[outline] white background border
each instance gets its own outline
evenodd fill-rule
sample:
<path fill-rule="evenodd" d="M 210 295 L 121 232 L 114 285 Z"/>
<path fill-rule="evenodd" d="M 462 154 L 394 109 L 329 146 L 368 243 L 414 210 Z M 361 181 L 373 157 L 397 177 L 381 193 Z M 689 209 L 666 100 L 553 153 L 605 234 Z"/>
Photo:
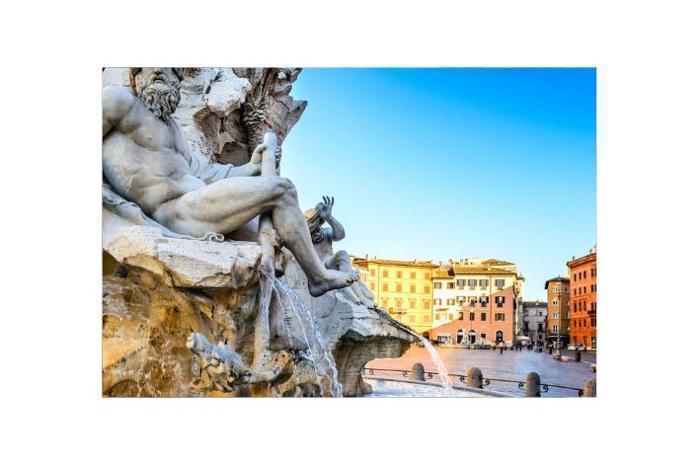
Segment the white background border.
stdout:
<path fill-rule="evenodd" d="M 668 1 L 653 9 L 647 2 L 490 1 L 469 5 L 465 2 L 301 2 L 158 2 L 122 0 L 106 4 L 69 2 L 27 2 L 11 5 L 3 16 L 3 83 L 2 276 L 5 361 L 2 380 L 3 464 L 168 464 L 334 464 L 338 462 L 404 464 L 590 464 L 598 461 L 670 464 L 686 459 L 695 436 L 683 425 L 697 399 L 697 318 L 698 108 L 698 16 L 689 2 Z M 100 66 L 157 65 L 314 66 L 598 66 L 598 79 L 599 383 L 598 399 L 538 400 L 379 400 L 375 399 L 317 400 L 105 400 L 100 397 Z"/>

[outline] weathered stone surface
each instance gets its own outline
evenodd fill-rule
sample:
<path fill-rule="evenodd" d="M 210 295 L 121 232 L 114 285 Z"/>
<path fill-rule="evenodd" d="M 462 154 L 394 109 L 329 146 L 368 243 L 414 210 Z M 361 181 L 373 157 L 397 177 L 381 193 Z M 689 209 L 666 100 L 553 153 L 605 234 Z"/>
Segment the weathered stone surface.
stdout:
<path fill-rule="evenodd" d="M 146 226 L 132 226 L 123 222 L 110 212 L 103 211 L 103 249 L 119 262 L 128 265 L 139 267 L 157 275 L 166 283 L 180 287 L 205 288 L 241 288 L 255 282 L 257 265 L 260 259 L 261 250 L 258 244 L 247 242 L 226 242 L 200 241 L 165 237 L 160 229 Z"/>

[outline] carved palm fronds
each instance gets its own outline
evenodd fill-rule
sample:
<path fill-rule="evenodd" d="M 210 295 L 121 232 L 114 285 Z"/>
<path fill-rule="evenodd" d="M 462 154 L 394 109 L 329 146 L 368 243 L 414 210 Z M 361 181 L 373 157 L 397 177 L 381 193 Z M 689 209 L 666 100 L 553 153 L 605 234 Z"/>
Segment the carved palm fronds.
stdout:
<path fill-rule="evenodd" d="M 276 134 L 278 141 L 278 150 L 289 131 L 298 120 L 306 106 L 306 101 L 294 101 L 289 95 L 293 83 L 301 72 L 301 68 L 234 68 L 234 72 L 237 76 L 248 79 L 252 88 L 243 106 L 241 120 L 248 137 L 248 145 L 249 155 L 261 141 L 265 133 L 271 131 Z"/>

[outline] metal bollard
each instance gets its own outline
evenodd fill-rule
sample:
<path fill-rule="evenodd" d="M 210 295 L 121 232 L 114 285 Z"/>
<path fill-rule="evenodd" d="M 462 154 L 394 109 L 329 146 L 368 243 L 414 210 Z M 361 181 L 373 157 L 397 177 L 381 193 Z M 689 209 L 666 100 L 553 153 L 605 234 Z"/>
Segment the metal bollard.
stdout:
<path fill-rule="evenodd" d="M 478 368 L 470 368 L 467 373 L 466 379 L 466 383 L 468 387 L 483 389 L 483 376 L 481 370 Z"/>
<path fill-rule="evenodd" d="M 420 363 L 414 363 L 411 369 L 410 378 L 412 380 L 425 381 L 425 371 L 424 366 Z"/>
<path fill-rule="evenodd" d="M 596 381 L 594 380 L 588 380 L 585 384 L 583 390 L 583 396 L 586 397 L 596 397 Z"/>
<path fill-rule="evenodd" d="M 540 388 L 540 377 L 536 372 L 532 372 L 527 375 L 525 382 L 525 397 L 541 397 Z"/>
<path fill-rule="evenodd" d="M 575 360 L 576 362 L 580 362 L 581 360 L 581 353 L 578 349 L 575 354 Z"/>

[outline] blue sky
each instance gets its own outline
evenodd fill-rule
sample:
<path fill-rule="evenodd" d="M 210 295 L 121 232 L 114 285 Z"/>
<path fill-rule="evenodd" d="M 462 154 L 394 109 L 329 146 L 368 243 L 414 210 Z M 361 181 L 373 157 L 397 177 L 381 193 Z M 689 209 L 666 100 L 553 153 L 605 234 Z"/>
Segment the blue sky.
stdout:
<path fill-rule="evenodd" d="M 596 242 L 595 201 L 596 82 L 594 69 L 317 69 L 303 69 L 291 92 L 295 98 L 308 100 L 308 107 L 284 143 L 282 174 L 295 182 L 303 210 L 315 205 L 325 193 L 336 197 L 334 215 L 344 224 L 348 236 L 335 247 L 356 254 L 399 259 L 430 259 L 437 261 L 470 256 L 494 257 L 517 263 L 526 280 L 524 298 L 544 298 L 544 280 L 566 272 L 566 260 L 586 253 Z"/>

